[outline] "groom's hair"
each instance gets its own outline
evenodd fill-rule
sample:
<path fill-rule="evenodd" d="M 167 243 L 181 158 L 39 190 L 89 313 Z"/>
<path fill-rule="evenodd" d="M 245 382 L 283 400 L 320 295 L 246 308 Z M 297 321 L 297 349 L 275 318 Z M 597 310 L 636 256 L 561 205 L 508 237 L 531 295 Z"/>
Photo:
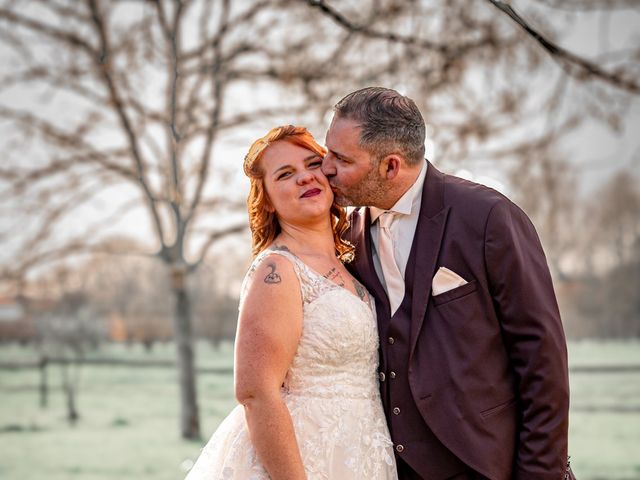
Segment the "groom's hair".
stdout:
<path fill-rule="evenodd" d="M 392 89 L 380 87 L 367 87 L 348 94 L 335 105 L 334 112 L 340 118 L 356 121 L 362 129 L 359 141 L 361 147 L 369 152 L 375 161 L 379 161 L 387 155 L 397 153 L 403 156 L 409 165 L 416 165 L 424 161 L 426 132 L 424 120 L 414 101 Z"/>

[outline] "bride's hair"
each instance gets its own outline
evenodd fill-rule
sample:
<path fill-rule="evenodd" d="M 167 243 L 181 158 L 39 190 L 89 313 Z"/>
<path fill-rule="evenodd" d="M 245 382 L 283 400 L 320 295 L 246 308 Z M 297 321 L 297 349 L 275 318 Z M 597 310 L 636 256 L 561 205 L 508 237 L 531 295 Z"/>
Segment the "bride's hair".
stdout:
<path fill-rule="evenodd" d="M 271 244 L 281 230 L 276 214 L 266 208 L 269 201 L 263 182 L 264 172 L 260 161 L 269 145 L 277 141 L 285 141 L 309 150 L 315 153 L 322 158 L 326 153 L 326 149 L 319 145 L 306 128 L 287 125 L 274 128 L 252 144 L 244 160 L 244 172 L 250 180 L 250 190 L 247 200 L 250 227 L 252 235 L 252 252 L 254 257 Z M 335 248 L 337 254 L 341 261 L 348 262 L 352 260 L 354 247 L 342 237 L 348 227 L 348 221 L 344 208 L 338 205 L 334 200 L 330 210 Z"/>

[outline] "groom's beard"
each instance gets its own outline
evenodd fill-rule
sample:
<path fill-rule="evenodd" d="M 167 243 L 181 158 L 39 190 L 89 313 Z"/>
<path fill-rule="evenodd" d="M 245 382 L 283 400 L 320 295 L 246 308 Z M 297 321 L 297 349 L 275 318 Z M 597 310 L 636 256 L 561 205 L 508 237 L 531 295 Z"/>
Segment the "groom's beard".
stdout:
<path fill-rule="evenodd" d="M 355 207 L 366 206 L 379 206 L 386 196 L 390 186 L 380 177 L 376 167 L 372 167 L 362 179 L 357 184 L 348 187 L 344 186 L 337 182 L 335 176 L 329 179 L 331 185 L 334 193 L 336 203 L 344 207 L 351 206 Z"/>

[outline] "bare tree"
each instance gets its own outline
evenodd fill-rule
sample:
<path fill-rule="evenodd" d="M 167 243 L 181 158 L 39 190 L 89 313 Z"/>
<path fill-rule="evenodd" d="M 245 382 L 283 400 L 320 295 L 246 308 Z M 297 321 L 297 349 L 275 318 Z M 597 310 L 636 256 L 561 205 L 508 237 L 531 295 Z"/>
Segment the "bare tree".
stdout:
<path fill-rule="evenodd" d="M 291 17 L 282 18 L 278 15 L 287 2 L 249 2 L 231 5 L 231 1 L 211 2 L 154 1 L 145 3 L 89 0 L 85 2 L 34 1 L 25 10 L 6 0 L 0 9 L 0 33 L 8 46 L 9 62 L 16 66 L 0 80 L 7 101 L 0 106 L 0 118 L 11 125 L 10 160 L 3 165 L 0 176 L 9 185 L 1 194 L 10 203 L 21 197 L 24 201 L 12 206 L 28 219 L 17 254 L 7 268 L 4 276 L 21 281 L 29 270 L 62 257 L 87 252 L 136 253 L 156 257 L 168 266 L 174 306 L 174 326 L 181 386 L 181 434 L 189 439 L 200 436 L 191 328 L 191 308 L 186 279 L 201 265 L 214 241 L 246 228 L 246 221 L 226 225 L 214 216 L 236 200 L 223 191 L 224 178 L 218 178 L 218 186 L 210 182 L 215 145 L 223 131 L 284 112 L 293 117 L 304 103 L 299 100 L 282 106 L 278 98 L 263 99 L 240 108 L 243 93 L 232 91 L 262 82 L 267 89 L 274 82 L 291 83 L 305 75 L 303 62 L 292 70 L 291 56 L 302 58 L 315 47 L 304 30 L 288 37 L 281 26 Z M 145 250 L 122 248 L 105 232 L 125 211 L 143 205 L 154 239 Z M 125 201 L 98 216 L 98 222 L 84 221 L 77 233 L 60 232 L 61 224 L 106 189 L 122 185 Z M 47 107 L 32 101 L 11 102 L 5 94 L 12 89 L 53 98 Z M 39 153 L 28 149 L 36 143 L 44 148 Z M 60 107 L 66 102 L 73 102 L 72 112 Z M 17 231 L 13 224 L 3 234 Z M 29 163 L 19 161 L 28 152 Z"/>
<path fill-rule="evenodd" d="M 232 340 L 235 334 L 236 320 L 238 312 L 238 299 L 237 294 L 240 288 L 234 288 L 232 292 L 224 288 L 233 278 L 238 279 L 242 277 L 247 265 L 243 262 L 236 260 L 234 265 L 224 259 L 216 261 L 215 269 L 207 265 L 198 272 L 191 280 L 191 289 L 193 297 L 194 309 L 195 330 L 200 336 L 209 340 L 213 347 L 218 347 L 223 340 Z M 220 269 L 228 270 L 221 274 Z"/>
<path fill-rule="evenodd" d="M 559 281 L 564 281 L 573 276 L 576 269 L 574 265 L 576 253 L 580 246 L 576 238 L 576 232 L 585 231 L 582 221 L 581 200 L 578 194 L 578 182 L 576 171 L 552 148 L 536 148 L 529 152 L 527 162 L 523 162 L 509 171 L 510 184 L 514 192 L 514 199 L 530 216 L 544 242 L 545 252 L 554 278 Z"/>
<path fill-rule="evenodd" d="M 595 193 L 588 204 L 588 212 L 585 212 L 585 221 L 591 221 L 592 227 L 589 232 L 589 240 L 591 244 L 591 255 L 599 255 L 607 269 L 639 261 L 638 250 L 640 243 L 640 177 L 628 168 L 616 174 Z"/>
<path fill-rule="evenodd" d="M 125 340 L 128 346 L 140 341 L 149 352 L 152 348 L 157 340 L 167 340 L 173 337 L 171 325 L 172 312 L 171 291 L 165 265 L 152 258 L 138 257 L 115 257 L 108 255 L 97 255 L 81 267 L 88 277 L 86 289 L 91 300 L 102 313 L 113 320 L 111 325 L 121 329 L 119 340 Z"/>
<path fill-rule="evenodd" d="M 530 152 L 546 151 L 588 114 L 610 122 L 629 105 L 623 100 L 636 91 L 637 56 L 632 51 L 621 60 L 603 58 L 594 64 L 558 46 L 553 28 L 544 24 L 544 33 L 502 2 L 451 0 L 437 2 L 361 1 L 339 2 L 340 10 L 321 0 L 261 0 L 255 1 L 169 0 L 129 1 L 119 0 L 34 0 L 27 5 L 11 0 L 0 0 L 0 34 L 6 66 L 0 78 L 0 117 L 5 145 L 0 175 L 3 222 L 0 238 L 14 246 L 4 262 L 3 276 L 15 283 L 26 282 L 30 272 L 60 258 L 91 252 L 147 255 L 167 265 L 174 307 L 174 325 L 181 385 L 181 435 L 190 439 L 200 436 L 192 340 L 192 307 L 186 280 L 201 266 L 215 241 L 246 228 L 242 216 L 236 224 L 223 219 L 222 214 L 240 203 L 228 164 L 239 170 L 239 158 L 231 163 L 224 153 L 240 142 L 244 144 L 253 128 L 265 129 L 278 121 L 320 125 L 335 98 L 372 82 L 399 88 L 418 100 L 438 147 L 438 157 L 447 164 L 481 161 L 525 162 Z M 148 244 L 123 246 L 117 220 L 136 209 L 150 234 Z M 566 112 L 562 100 L 569 90 L 580 92 L 589 91 L 580 108 Z M 551 117 L 561 119 L 531 133 L 533 127 Z M 119 202 L 104 206 L 106 191 Z M 550 72 L 549 57 L 562 65 Z"/>
<path fill-rule="evenodd" d="M 575 221 L 566 228 L 574 230 L 572 252 L 573 274 L 567 283 L 560 288 L 560 299 L 567 307 L 567 319 L 576 335 L 580 337 L 615 338 L 636 338 L 640 333 L 640 297 L 638 293 L 640 286 L 640 180 L 632 170 L 626 169 L 614 175 L 599 188 L 589 193 L 588 197 L 575 207 Z"/>
<path fill-rule="evenodd" d="M 80 275 L 61 266 L 40 281 L 41 295 L 49 295 L 24 300 L 28 310 L 33 317 L 36 325 L 36 341 L 40 359 L 40 384 L 41 406 L 46 407 L 48 390 L 47 367 L 52 359 L 60 366 L 62 390 L 64 394 L 67 411 L 67 420 L 73 426 L 80 418 L 77 400 L 80 386 L 82 362 L 87 352 L 96 348 L 104 336 L 103 325 L 84 288 L 84 283 Z"/>

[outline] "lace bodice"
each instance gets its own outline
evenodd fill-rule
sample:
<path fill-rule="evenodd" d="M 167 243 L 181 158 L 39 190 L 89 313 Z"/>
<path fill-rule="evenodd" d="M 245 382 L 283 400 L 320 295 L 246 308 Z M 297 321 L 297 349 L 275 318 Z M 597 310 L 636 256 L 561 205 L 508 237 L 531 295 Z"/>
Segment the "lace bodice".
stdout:
<path fill-rule="evenodd" d="M 269 255 L 282 255 L 290 261 L 299 280 L 303 307 L 302 332 L 298 347 L 288 371 L 281 392 L 283 400 L 289 411 L 308 480 L 397 480 L 396 467 L 390 438 L 381 404 L 377 377 L 378 357 L 378 337 L 373 302 L 368 293 L 365 302 L 349 291 L 318 274 L 290 252 L 282 250 L 267 250 L 256 257 L 245 279 L 241 292 L 240 307 L 244 300 L 249 283 L 259 264 Z M 251 441 L 243 407 L 238 405 L 218 428 L 205 447 L 186 480 L 268 480 L 269 476 L 260 461 Z"/>
<path fill-rule="evenodd" d="M 348 290 L 327 279 L 314 271 L 293 254 L 284 250 L 267 250 L 256 257 L 243 286 L 240 303 L 242 305 L 248 281 L 257 267 L 267 255 L 277 254 L 290 259 L 300 283 L 303 306 L 303 319 L 302 333 L 297 351 L 285 381 L 284 388 L 288 394 L 333 397 L 338 396 L 366 398 L 373 398 L 378 396 L 378 386 L 376 374 L 378 361 L 378 335 L 372 298 L 367 293 L 365 302 Z"/>

